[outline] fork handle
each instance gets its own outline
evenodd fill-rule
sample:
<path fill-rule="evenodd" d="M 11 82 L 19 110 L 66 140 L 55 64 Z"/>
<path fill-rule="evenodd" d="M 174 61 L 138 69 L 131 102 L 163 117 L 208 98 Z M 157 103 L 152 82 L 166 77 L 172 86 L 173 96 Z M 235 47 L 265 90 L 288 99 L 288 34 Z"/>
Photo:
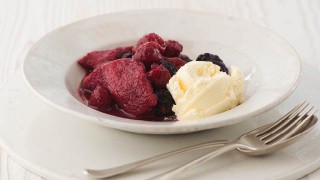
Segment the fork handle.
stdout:
<path fill-rule="evenodd" d="M 87 169 L 83 170 L 83 173 L 94 178 L 105 178 L 110 177 L 124 173 L 132 170 L 137 168 L 154 162 L 158 160 L 164 159 L 169 157 L 178 155 L 184 153 L 188 152 L 202 149 L 217 146 L 224 145 L 230 142 L 224 140 L 220 140 L 218 141 L 213 141 L 199 144 L 186 147 L 176 150 L 175 150 L 165 153 L 148 158 L 134 162 L 107 169 L 95 170 L 91 169 Z"/>
<path fill-rule="evenodd" d="M 148 180 L 164 180 L 173 179 L 183 171 L 187 170 L 187 169 L 195 167 L 204 163 L 210 160 L 211 159 L 216 157 L 222 154 L 235 149 L 240 148 L 245 148 L 246 146 L 240 144 L 234 143 L 230 143 L 214 151 L 204 155 L 189 162 L 188 163 L 173 169 L 160 174 L 153 177 Z"/>

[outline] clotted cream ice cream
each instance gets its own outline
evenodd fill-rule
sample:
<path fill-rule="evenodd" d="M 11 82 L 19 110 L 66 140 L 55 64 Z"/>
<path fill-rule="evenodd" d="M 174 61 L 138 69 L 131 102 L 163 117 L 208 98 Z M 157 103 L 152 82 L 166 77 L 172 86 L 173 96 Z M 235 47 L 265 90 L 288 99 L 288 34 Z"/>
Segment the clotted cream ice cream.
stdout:
<path fill-rule="evenodd" d="M 202 61 L 192 61 L 180 68 L 176 74 L 172 77 L 167 85 L 167 87 L 175 101 L 176 105 L 173 106 L 173 110 L 176 115 L 178 120 L 184 121 L 185 120 L 193 120 L 224 112 L 240 104 L 244 101 L 244 80 L 242 72 L 238 67 L 232 66 L 230 70 L 230 75 L 220 71 L 220 67 L 210 62 Z"/>

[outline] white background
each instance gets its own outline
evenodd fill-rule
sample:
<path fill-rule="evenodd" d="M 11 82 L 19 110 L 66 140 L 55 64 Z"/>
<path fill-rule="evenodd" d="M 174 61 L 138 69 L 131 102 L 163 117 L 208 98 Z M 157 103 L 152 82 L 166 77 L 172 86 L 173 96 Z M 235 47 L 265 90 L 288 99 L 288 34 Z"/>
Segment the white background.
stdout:
<path fill-rule="evenodd" d="M 38 39 L 54 29 L 75 21 L 85 18 L 101 14 L 136 9 L 169 8 L 198 10 L 223 14 L 242 19 L 270 29 L 286 39 L 298 52 L 304 62 L 320 70 L 320 0 L 213 0 L 0 0 L 0 84 L 14 74 L 20 67 L 24 57 L 29 49 Z M 4 179 L 27 179 L 31 180 L 42 179 L 21 167 L 4 152 L 2 152 L 1 160 L 2 164 L 1 172 Z M 315 180 L 320 178 L 320 172 L 318 171 L 304 178 Z"/>

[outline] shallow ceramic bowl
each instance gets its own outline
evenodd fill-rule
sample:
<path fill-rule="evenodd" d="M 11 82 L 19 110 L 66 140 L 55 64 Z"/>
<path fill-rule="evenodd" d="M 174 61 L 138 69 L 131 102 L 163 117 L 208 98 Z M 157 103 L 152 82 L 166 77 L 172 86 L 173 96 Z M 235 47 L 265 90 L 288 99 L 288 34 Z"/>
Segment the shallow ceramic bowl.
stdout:
<path fill-rule="evenodd" d="M 185 133 L 220 127 L 237 123 L 250 118 L 266 111 L 282 102 L 292 93 L 296 86 L 300 75 L 300 63 L 298 55 L 292 47 L 284 40 L 270 31 L 242 21 L 219 15 L 193 11 L 161 10 L 156 10 L 134 11 L 103 15 L 80 21 L 58 29 L 50 33 L 37 42 L 31 49 L 25 59 L 23 67 L 25 78 L 32 89 L 36 94 L 48 103 L 59 109 L 76 115 L 80 120 L 85 119 L 109 127 L 137 133 L 162 134 L 170 134 Z M 188 123 L 179 122 L 153 122 L 134 120 L 112 116 L 92 109 L 83 104 L 77 92 L 78 87 L 86 72 L 75 62 L 90 51 L 106 49 L 124 45 L 132 45 L 143 35 L 150 32 L 154 32 L 166 39 L 174 39 L 183 44 L 184 48 L 183 52 L 194 59 L 200 54 L 206 52 L 211 52 L 220 56 L 226 64 L 239 66 L 244 72 L 246 90 L 244 103 L 229 111 Z"/>

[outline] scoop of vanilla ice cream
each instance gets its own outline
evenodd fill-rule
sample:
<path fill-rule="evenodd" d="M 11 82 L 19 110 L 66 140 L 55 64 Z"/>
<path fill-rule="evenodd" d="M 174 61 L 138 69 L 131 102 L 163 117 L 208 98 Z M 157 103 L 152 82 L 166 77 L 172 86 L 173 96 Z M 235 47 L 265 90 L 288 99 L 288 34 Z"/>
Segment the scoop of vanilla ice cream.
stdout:
<path fill-rule="evenodd" d="M 220 72 L 220 67 L 210 62 L 202 61 L 192 61 L 180 68 L 176 74 L 172 77 L 167 85 L 167 87 L 176 103 L 173 107 L 173 110 L 177 116 L 177 120 L 192 120 L 205 117 L 223 112 L 236 106 L 244 101 L 244 80 L 243 75 L 239 68 L 232 66 L 230 76 L 224 72 Z"/>

